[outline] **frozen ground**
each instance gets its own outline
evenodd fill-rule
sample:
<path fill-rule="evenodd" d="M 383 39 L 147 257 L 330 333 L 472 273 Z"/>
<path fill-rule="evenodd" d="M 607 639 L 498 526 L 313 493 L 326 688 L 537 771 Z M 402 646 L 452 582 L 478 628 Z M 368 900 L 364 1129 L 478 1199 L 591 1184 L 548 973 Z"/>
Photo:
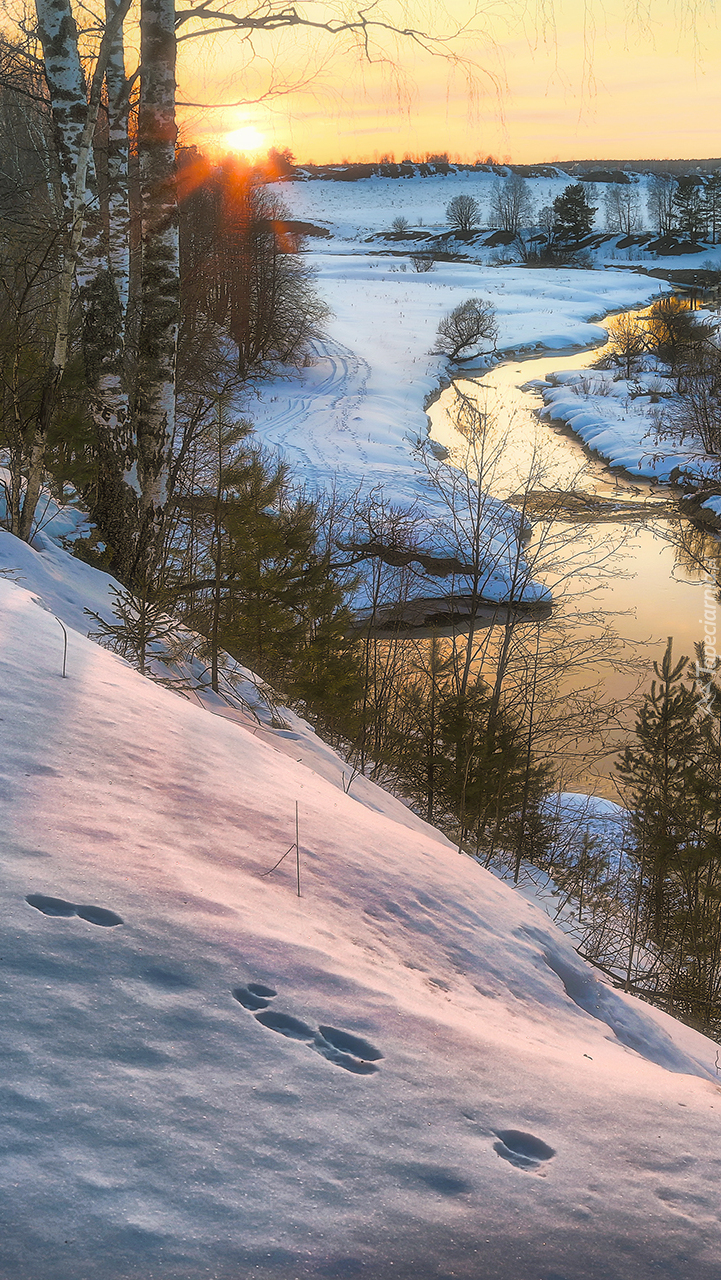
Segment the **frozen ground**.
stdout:
<path fill-rule="evenodd" d="M 585 1280 L 716 1280 L 721 1259 L 718 1048 L 712 1042 L 598 980 L 527 891 L 519 894 L 458 853 L 440 835 L 371 783 L 343 776 L 344 765 L 295 717 L 276 730 L 228 707 L 220 716 L 151 682 L 85 638 L 83 607 L 105 611 L 109 580 L 46 542 L 40 551 L 0 535 L 0 643 L 4 1003 L 2 1145 L 5 1153 L 0 1274 L 8 1280 L 240 1280 L 330 1277 Z M 296 895 L 295 852 L 265 875 L 294 841 L 295 800 L 300 810 L 301 898 Z M 61 679 L 62 634 L 50 609 L 70 626 L 67 679 Z"/>

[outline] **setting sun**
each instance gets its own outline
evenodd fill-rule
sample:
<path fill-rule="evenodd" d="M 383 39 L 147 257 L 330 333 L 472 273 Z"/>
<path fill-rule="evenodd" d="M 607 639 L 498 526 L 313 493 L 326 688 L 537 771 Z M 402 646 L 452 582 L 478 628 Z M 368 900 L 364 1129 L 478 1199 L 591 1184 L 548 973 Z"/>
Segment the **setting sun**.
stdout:
<path fill-rule="evenodd" d="M 224 142 L 231 149 L 235 151 L 254 154 L 264 149 L 267 145 L 267 140 L 263 134 L 253 126 L 244 126 L 224 135 Z"/>

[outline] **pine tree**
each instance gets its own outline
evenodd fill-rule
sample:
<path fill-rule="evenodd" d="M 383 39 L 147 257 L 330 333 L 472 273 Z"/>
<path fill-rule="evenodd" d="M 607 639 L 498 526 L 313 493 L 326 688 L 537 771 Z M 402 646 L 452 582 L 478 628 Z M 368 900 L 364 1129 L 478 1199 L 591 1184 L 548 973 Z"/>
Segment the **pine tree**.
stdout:
<path fill-rule="evenodd" d="M 676 230 L 693 242 L 704 237 L 707 231 L 708 217 L 706 196 L 703 183 L 692 176 L 682 176 L 678 180 L 672 200 L 674 222 Z"/>
<path fill-rule="evenodd" d="M 639 711 L 635 729 L 636 742 L 626 747 L 617 768 L 628 789 L 632 811 L 632 827 L 635 837 L 648 935 L 658 947 L 663 945 L 668 925 L 667 893 L 672 875 L 677 871 L 686 828 L 686 798 L 692 784 L 694 763 L 698 740 L 698 728 L 695 721 L 699 698 L 682 680 L 688 658 L 682 657 L 674 663 L 672 652 L 672 638 L 669 638 L 661 664 L 654 663 L 654 679 Z"/>
<path fill-rule="evenodd" d="M 590 205 L 583 183 L 568 185 L 560 195 L 553 200 L 554 219 L 553 226 L 554 239 L 562 243 L 578 243 L 591 232 L 597 207 Z"/>
<path fill-rule="evenodd" d="M 389 724 L 382 753 L 382 760 L 385 770 L 399 785 L 407 796 L 415 801 L 422 810 L 427 821 L 441 820 L 448 815 L 448 797 L 443 793 L 442 776 L 446 766 L 445 749 L 441 731 L 441 717 L 443 706 L 451 694 L 453 675 L 452 655 L 444 653 L 440 638 L 434 636 L 424 658 L 419 660 L 401 677 L 398 702 L 394 715 Z"/>
<path fill-rule="evenodd" d="M 207 446 L 215 461 L 201 486 L 181 501 L 200 546 L 193 558 L 194 576 L 175 590 L 193 603 L 187 620 L 210 640 L 212 688 L 217 689 L 219 652 L 224 649 L 289 695 L 302 701 L 337 731 L 344 715 L 351 716 L 359 691 L 358 661 L 345 596 L 352 583 L 339 581 L 330 564 L 329 551 L 320 545 L 318 507 L 312 499 L 290 492 L 287 466 L 247 441 L 248 425 L 226 424 L 220 411 Z"/>
<path fill-rule="evenodd" d="M 717 170 L 712 174 L 707 179 L 704 193 L 711 240 L 713 244 L 717 243 L 721 226 L 721 172 Z"/>
<path fill-rule="evenodd" d="M 547 771 L 529 755 L 525 738 L 504 710 L 495 706 L 493 692 L 480 679 L 463 693 L 454 693 L 444 700 L 439 712 L 439 734 L 443 764 L 438 776 L 438 789 L 447 810 L 457 817 L 461 842 L 470 831 L 474 833 L 476 845 L 490 857 L 496 847 L 514 850 L 519 837 L 519 822 L 525 807 L 524 824 L 530 831 L 539 799 L 547 781 Z"/>

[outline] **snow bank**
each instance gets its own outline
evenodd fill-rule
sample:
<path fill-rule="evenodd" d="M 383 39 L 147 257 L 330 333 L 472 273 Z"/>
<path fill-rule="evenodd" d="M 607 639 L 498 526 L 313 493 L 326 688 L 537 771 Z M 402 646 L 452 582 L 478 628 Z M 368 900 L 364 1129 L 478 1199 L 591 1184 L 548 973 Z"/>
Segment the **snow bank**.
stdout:
<path fill-rule="evenodd" d="M 658 438 L 658 420 L 659 386 L 664 395 L 670 394 L 671 388 L 658 373 L 646 372 L 628 381 L 608 370 L 593 370 L 589 372 L 566 372 L 550 375 L 549 382 L 538 381 L 531 384 L 542 393 L 545 406 L 541 416 L 564 422 L 593 450 L 612 464 L 633 473 L 663 482 L 674 481 L 681 475 L 699 480 L 718 477 L 718 458 L 707 454 L 690 439 L 686 441 Z"/>

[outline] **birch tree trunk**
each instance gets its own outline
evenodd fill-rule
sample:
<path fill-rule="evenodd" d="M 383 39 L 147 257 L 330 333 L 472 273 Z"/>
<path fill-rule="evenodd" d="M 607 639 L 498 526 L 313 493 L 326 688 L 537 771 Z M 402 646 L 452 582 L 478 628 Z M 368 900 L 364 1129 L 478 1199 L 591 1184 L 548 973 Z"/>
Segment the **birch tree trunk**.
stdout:
<path fill-rule="evenodd" d="M 89 396 L 89 408 L 97 432 L 101 472 L 97 497 L 118 516 L 102 529 L 106 537 L 114 522 L 119 535 L 126 529 L 129 497 L 133 506 L 134 494 L 125 481 L 131 444 L 128 395 L 123 374 L 124 313 L 110 267 L 102 227 L 92 147 L 106 66 L 118 42 L 130 0 L 107 1 L 112 13 L 100 46 L 89 96 L 78 50 L 78 35 L 69 0 L 36 0 L 38 26 L 50 95 L 66 224 L 58 291 L 53 358 L 42 397 L 34 443 L 32 447 L 19 534 L 28 541 L 42 481 L 47 438 L 69 352 L 71 303 L 76 280 L 83 316 L 82 342 Z"/>
<path fill-rule="evenodd" d="M 43 50 L 46 77 L 51 96 L 53 124 L 58 157 L 63 203 L 70 225 L 61 268 L 57 306 L 53 358 L 41 399 L 36 433 L 30 452 L 27 480 L 18 531 L 21 538 L 29 540 L 43 476 L 46 444 L 59 384 L 67 362 L 71 295 L 75 264 L 83 232 L 86 195 L 85 174 L 80 175 L 78 167 L 87 120 L 86 84 L 78 53 L 78 33 L 68 0 L 36 0 L 38 31 Z"/>
<path fill-rule="evenodd" d="M 142 214 L 141 312 L 135 421 L 138 453 L 137 470 L 141 507 L 139 539 L 134 572 L 140 576 L 150 571 L 159 548 L 168 493 L 169 464 L 175 427 L 175 378 L 180 309 L 180 279 L 178 213 L 175 165 L 176 124 L 175 117 L 175 9 L 173 0 L 141 0 L 141 96 L 138 131 Z"/>
<path fill-rule="evenodd" d="M 123 27 L 120 23 L 110 45 L 106 71 L 106 83 L 108 103 L 108 197 L 109 259 L 123 319 L 127 314 L 130 278 L 130 224 L 128 120 L 129 112 L 128 86 L 126 77 Z M 110 26 L 118 6 L 116 0 L 105 0 L 106 25 Z"/>
<path fill-rule="evenodd" d="M 130 232 L 128 106 L 124 58 L 123 17 L 129 6 L 126 0 L 105 0 L 106 28 L 92 87 L 105 76 L 108 102 L 108 238 L 81 262 L 78 279 L 83 316 L 82 344 L 90 407 L 98 449 L 97 481 L 89 510 L 110 550 L 112 570 L 124 581 L 131 579 L 136 553 L 140 498 L 136 467 L 137 453 L 131 418 L 125 345 L 129 296 Z M 100 231 L 101 215 L 97 205 L 97 217 Z"/>

